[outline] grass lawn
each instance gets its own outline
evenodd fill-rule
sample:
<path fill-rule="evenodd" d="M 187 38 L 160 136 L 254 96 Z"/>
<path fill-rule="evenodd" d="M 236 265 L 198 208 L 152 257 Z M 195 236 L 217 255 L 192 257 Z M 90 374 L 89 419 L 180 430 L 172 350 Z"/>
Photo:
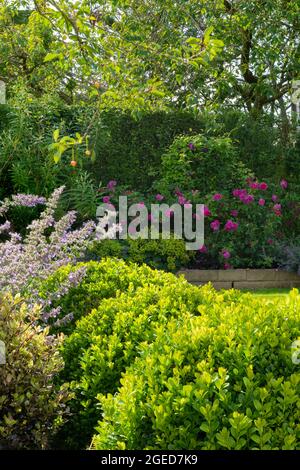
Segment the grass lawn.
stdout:
<path fill-rule="evenodd" d="M 243 290 L 243 292 L 249 292 L 256 296 L 261 297 L 270 298 L 275 298 L 284 296 L 288 295 L 291 289 L 285 288 L 286 289 L 281 288 L 283 289 L 268 289 L 248 290 Z"/>

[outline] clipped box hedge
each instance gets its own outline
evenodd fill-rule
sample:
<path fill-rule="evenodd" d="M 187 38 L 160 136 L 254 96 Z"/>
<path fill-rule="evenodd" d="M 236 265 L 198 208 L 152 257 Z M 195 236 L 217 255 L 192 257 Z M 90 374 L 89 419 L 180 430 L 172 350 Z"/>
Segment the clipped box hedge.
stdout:
<path fill-rule="evenodd" d="M 95 449 L 283 449 L 300 449 L 300 374 L 299 365 L 292 362 L 291 345 L 300 333 L 300 295 L 294 290 L 285 300 L 273 302 L 255 299 L 250 294 L 242 295 L 228 303 L 223 295 L 216 295 L 213 303 L 199 304 L 199 317 L 194 316 L 186 312 L 171 319 L 167 327 L 163 323 L 156 328 L 156 339 L 152 344 L 140 345 L 141 353 L 122 377 L 119 392 L 115 395 L 99 396 L 103 417 L 98 426 L 92 445 Z"/>

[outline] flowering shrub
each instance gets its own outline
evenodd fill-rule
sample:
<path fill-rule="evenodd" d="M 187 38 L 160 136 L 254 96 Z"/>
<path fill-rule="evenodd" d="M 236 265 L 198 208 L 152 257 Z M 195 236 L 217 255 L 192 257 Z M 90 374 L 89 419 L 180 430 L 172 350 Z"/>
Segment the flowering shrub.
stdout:
<path fill-rule="evenodd" d="M 92 445 L 93 449 L 135 449 L 185 449 L 198 450 L 233 449 L 237 450 L 274 449 L 291 450 L 300 449 L 299 432 L 300 409 L 299 405 L 300 381 L 299 364 L 294 364 L 291 357 L 291 344 L 299 336 L 300 316 L 300 295 L 295 290 L 284 300 L 273 302 L 253 298 L 250 294 L 239 295 L 233 291 L 214 296 L 213 303 L 199 304 L 199 318 L 183 311 L 181 315 L 172 317 L 168 324 L 157 324 L 156 339 L 152 344 L 146 343 L 140 346 L 141 354 L 123 375 L 118 393 L 99 396 L 103 419 L 99 423 Z"/>
<path fill-rule="evenodd" d="M 205 219 L 206 224 L 205 241 L 206 252 L 201 254 L 201 258 L 209 256 L 215 259 L 216 264 L 227 269 L 231 267 L 236 268 L 257 267 L 272 267 L 275 262 L 277 240 L 279 236 L 282 223 L 281 216 L 281 205 L 273 202 L 271 198 L 271 192 L 267 192 L 267 188 L 263 189 L 250 186 L 246 189 L 234 189 L 231 193 L 223 192 L 222 199 L 215 199 L 213 195 L 206 198 L 206 203 L 210 213 Z"/>
<path fill-rule="evenodd" d="M 34 207 L 38 204 L 45 204 L 45 208 L 38 219 L 34 220 L 27 228 L 24 238 L 12 230 L 11 223 L 7 220 L 0 225 L 0 235 L 7 235 L 0 244 L 0 291 L 8 290 L 14 293 L 22 292 L 30 304 L 37 302 L 43 305 L 42 319 L 46 321 L 57 317 L 60 312 L 59 302 L 53 309 L 51 303 L 66 294 L 68 290 L 81 281 L 86 272 L 84 266 L 78 269 L 72 274 L 52 292 L 48 292 L 48 296 L 43 298 L 39 295 L 38 286 L 42 280 L 46 279 L 60 267 L 72 263 L 76 263 L 78 259 L 84 255 L 91 241 L 102 235 L 109 216 L 109 214 L 96 226 L 95 222 L 91 221 L 86 222 L 82 227 L 75 230 L 71 229 L 76 219 L 76 213 L 71 211 L 56 220 L 55 214 L 64 187 L 55 190 L 47 202 L 44 198 L 30 195 L 14 195 L 11 200 L 6 199 L 0 207 L 0 216 L 4 217 L 11 207 Z M 74 315 L 69 311 L 64 319 L 58 320 L 58 324 L 67 322 Z M 110 236 L 120 229 L 116 224 L 110 227 Z"/>
<path fill-rule="evenodd" d="M 6 352 L 6 364 L 0 364 L 0 448 L 46 448 L 50 437 L 62 423 L 66 410 L 66 403 L 70 397 L 66 387 L 58 387 L 54 385 L 53 380 L 56 375 L 63 367 L 63 361 L 58 352 L 58 348 L 61 343 L 61 337 L 50 337 L 47 329 L 41 329 L 37 324 L 40 314 L 40 309 L 37 305 L 29 308 L 19 295 L 14 297 L 10 294 L 0 294 L 0 340 L 5 344 Z"/>
<path fill-rule="evenodd" d="M 10 207 L 20 206 L 33 207 L 39 204 L 45 204 L 45 208 L 39 218 L 31 223 L 24 238 L 20 234 L 13 232 L 9 221 L 4 222 L 0 227 L 0 233 L 7 233 L 8 238 L 0 244 L 0 290 L 8 289 L 14 292 L 22 292 L 26 290 L 32 290 L 37 280 L 45 279 L 63 265 L 73 262 L 84 253 L 89 239 L 95 228 L 95 223 L 91 221 L 84 224 L 82 228 L 71 231 L 71 227 L 77 218 L 74 212 L 69 212 L 56 221 L 55 214 L 59 200 L 64 188 L 62 187 L 54 191 L 48 202 L 43 198 L 30 195 L 21 195 L 13 196 L 11 200 L 5 200 L 0 207 L 0 216 L 5 217 Z"/>

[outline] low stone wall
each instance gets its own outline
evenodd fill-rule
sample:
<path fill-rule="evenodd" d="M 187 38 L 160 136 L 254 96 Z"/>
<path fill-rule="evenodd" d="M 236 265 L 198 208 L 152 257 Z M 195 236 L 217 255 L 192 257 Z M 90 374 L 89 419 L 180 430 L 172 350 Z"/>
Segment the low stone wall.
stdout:
<path fill-rule="evenodd" d="M 300 276 L 294 273 L 290 273 L 285 271 L 273 269 L 243 269 L 221 270 L 193 270 L 183 269 L 178 272 L 178 275 L 183 275 L 191 283 L 197 285 L 202 285 L 211 281 L 216 289 L 228 289 L 232 288 L 241 289 L 255 289 L 278 288 L 291 288 L 295 287 L 300 288 Z"/>

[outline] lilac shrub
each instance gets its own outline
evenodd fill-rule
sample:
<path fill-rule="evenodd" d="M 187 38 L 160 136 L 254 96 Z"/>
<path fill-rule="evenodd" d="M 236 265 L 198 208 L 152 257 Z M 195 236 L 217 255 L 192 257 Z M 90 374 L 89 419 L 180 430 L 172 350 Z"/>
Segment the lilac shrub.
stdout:
<path fill-rule="evenodd" d="M 58 309 L 51 309 L 52 299 L 39 299 L 38 288 L 39 283 L 57 270 L 61 266 L 74 263 L 83 256 L 90 243 L 105 232 L 103 225 L 108 222 L 105 218 L 96 226 L 95 221 L 88 221 L 78 229 L 72 231 L 72 227 L 76 219 L 76 213 L 72 211 L 68 212 L 59 219 L 55 220 L 55 213 L 64 187 L 57 188 L 48 200 L 39 196 L 19 194 L 5 200 L 0 207 L 0 217 L 6 217 L 10 207 L 34 207 L 44 203 L 45 207 L 39 218 L 35 220 L 28 226 L 24 238 L 18 233 L 12 231 L 10 221 L 6 221 L 0 225 L 0 236 L 6 235 L 4 241 L 0 242 L 0 291 L 9 291 L 14 294 L 19 293 L 27 294 L 30 303 L 42 303 L 44 307 L 42 316 L 45 321 L 58 315 Z M 65 294 L 69 288 L 80 282 L 85 274 L 84 268 L 77 270 L 76 275 L 72 273 L 66 283 L 60 287 L 59 292 L 52 293 L 53 299 Z M 117 230 L 120 228 L 116 226 L 109 230 Z"/>

